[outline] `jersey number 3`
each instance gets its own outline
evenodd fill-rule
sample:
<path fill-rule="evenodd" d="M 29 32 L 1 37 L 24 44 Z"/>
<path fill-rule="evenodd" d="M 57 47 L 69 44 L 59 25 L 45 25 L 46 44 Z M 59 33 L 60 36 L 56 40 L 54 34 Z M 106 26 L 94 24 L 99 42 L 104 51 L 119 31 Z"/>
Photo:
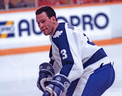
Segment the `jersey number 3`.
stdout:
<path fill-rule="evenodd" d="M 65 49 L 63 49 L 61 50 L 62 58 L 63 60 L 67 58 L 67 54 Z"/>

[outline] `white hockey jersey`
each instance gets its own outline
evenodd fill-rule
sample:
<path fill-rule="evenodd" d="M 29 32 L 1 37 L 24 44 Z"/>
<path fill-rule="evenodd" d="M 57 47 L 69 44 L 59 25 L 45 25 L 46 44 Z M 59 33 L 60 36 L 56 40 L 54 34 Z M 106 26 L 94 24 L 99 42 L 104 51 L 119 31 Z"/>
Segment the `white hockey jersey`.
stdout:
<path fill-rule="evenodd" d="M 52 37 L 50 35 L 50 39 L 52 46 L 51 45 L 50 56 L 51 59 L 50 62 L 53 66 L 54 64 L 54 70 L 57 70 L 58 73 L 67 76 L 70 81 L 71 82 L 81 77 L 84 72 L 85 69 L 88 68 L 92 71 L 99 67 L 102 63 L 106 63 L 109 62 L 109 61 L 106 54 L 103 49 L 103 48 L 97 46 L 92 42 L 89 39 L 86 35 L 77 28 L 67 23 L 59 23 L 59 24 Z M 59 69 L 58 70 L 55 66 L 56 63 L 59 67 Z"/>

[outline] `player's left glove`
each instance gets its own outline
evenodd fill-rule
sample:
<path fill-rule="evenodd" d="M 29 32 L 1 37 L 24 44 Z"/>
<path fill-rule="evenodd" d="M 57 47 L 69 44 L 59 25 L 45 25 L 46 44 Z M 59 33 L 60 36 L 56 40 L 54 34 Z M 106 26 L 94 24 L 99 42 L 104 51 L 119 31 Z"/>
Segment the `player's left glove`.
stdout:
<path fill-rule="evenodd" d="M 61 75 L 56 75 L 52 80 L 51 82 L 46 88 L 44 92 L 43 96 L 61 96 L 65 95 L 65 94 L 67 90 L 70 85 L 70 83 L 66 76 L 59 74 Z"/>
<path fill-rule="evenodd" d="M 37 83 L 37 87 L 44 92 L 45 91 L 45 87 L 50 84 L 51 81 L 53 77 L 54 73 L 54 72 L 53 68 L 51 64 L 44 62 L 46 63 L 42 63 L 39 67 L 39 77 Z"/>

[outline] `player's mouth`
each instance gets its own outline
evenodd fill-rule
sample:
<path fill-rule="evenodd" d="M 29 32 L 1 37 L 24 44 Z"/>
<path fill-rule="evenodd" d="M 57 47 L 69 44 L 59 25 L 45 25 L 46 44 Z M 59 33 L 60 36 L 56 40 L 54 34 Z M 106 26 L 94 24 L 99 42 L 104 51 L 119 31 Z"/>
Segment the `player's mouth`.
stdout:
<path fill-rule="evenodd" d="M 45 32 L 46 31 L 46 27 L 45 29 L 42 29 L 42 32 Z"/>
<path fill-rule="evenodd" d="M 41 31 L 46 35 L 47 35 L 47 29 L 46 28 Z"/>

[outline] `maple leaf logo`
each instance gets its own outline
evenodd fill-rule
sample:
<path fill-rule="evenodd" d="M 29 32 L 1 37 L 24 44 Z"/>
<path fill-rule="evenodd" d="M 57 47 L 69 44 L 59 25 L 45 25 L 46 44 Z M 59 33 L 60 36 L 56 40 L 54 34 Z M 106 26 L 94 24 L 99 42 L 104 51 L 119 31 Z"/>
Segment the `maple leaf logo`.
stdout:
<path fill-rule="evenodd" d="M 56 31 L 55 36 L 54 34 L 53 38 L 56 38 L 60 36 L 63 32 L 64 31 Z"/>

